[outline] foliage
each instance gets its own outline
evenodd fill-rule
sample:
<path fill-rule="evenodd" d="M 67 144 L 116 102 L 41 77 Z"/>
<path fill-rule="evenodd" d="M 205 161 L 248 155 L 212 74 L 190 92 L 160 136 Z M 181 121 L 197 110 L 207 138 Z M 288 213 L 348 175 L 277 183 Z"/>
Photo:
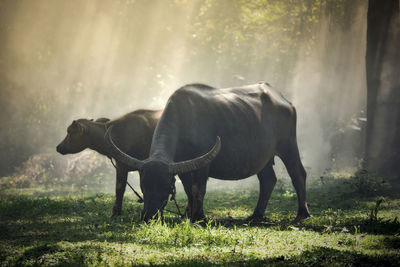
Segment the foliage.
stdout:
<path fill-rule="evenodd" d="M 82 191 L 104 190 L 106 187 L 113 188 L 115 181 L 115 171 L 106 158 L 93 151 L 85 151 L 75 155 L 61 157 L 52 153 L 45 153 L 32 156 L 19 167 L 14 174 L 0 179 L 0 189 L 27 189 L 31 187 L 47 189 L 62 188 L 72 188 L 77 191 L 84 190 Z"/>
<path fill-rule="evenodd" d="M 233 86 L 265 80 L 285 91 L 293 76 L 293 69 L 297 63 L 299 55 L 308 54 L 316 49 L 316 45 L 325 41 L 318 39 L 318 26 L 326 18 L 333 30 L 348 29 L 354 18 L 354 14 L 362 0 L 351 1 L 339 0 L 305 0 L 297 1 L 255 0 L 139 1 L 103 1 L 82 4 L 79 0 L 49 3 L 42 0 L 20 6 L 13 1 L 2 1 L 0 11 L 0 34 L 6 42 L 1 43 L 0 56 L 0 103 L 3 109 L 0 118 L 3 123 L 0 134 L 0 175 L 7 175 L 32 155 L 54 147 L 64 133 L 71 120 L 80 117 L 108 116 L 114 117 L 137 108 L 149 108 L 153 99 L 161 98 L 163 104 L 169 93 L 185 83 L 201 81 L 217 86 Z M 333 67 L 327 71 L 330 75 L 338 66 L 329 62 L 324 65 Z M 327 57 L 336 57 L 337 53 L 328 53 Z M 66 14 L 53 15 L 61 11 L 65 10 Z"/>
<path fill-rule="evenodd" d="M 324 175 L 320 176 L 320 183 L 324 186 L 324 190 L 334 191 L 334 194 L 339 194 L 344 197 L 355 194 L 359 197 L 368 197 L 377 196 L 383 192 L 391 188 L 391 185 L 388 183 L 381 177 L 362 169 L 357 171 L 353 174 L 347 173 L 345 176 L 341 173 L 326 172 Z"/>
<path fill-rule="evenodd" d="M 379 208 L 384 200 L 384 198 L 382 197 L 376 200 L 375 206 L 372 210 L 371 208 L 370 217 L 370 221 L 378 221 L 378 214 Z"/>
<path fill-rule="evenodd" d="M 379 197 L 367 198 L 353 193 L 344 198 L 342 193 L 337 190 L 347 178 L 337 176 L 327 180 L 322 184 L 313 184 L 309 191 L 310 209 L 313 217 L 298 224 L 291 223 L 296 211 L 296 196 L 285 190 L 281 192 L 274 191 L 267 209 L 266 219 L 261 222 L 249 223 L 244 220 L 251 212 L 257 200 L 258 191 L 248 190 L 237 190 L 211 191 L 207 193 L 205 201 L 205 210 L 210 220 L 203 225 L 193 224 L 186 220 L 182 220 L 173 214 L 166 212 L 164 222 L 160 220 L 145 224 L 139 220 L 141 205 L 128 197 L 125 201 L 122 217 L 109 218 L 114 199 L 111 195 L 65 191 L 52 196 L 43 191 L 38 191 L 33 188 L 26 190 L 2 190 L 0 197 L 0 262 L 4 265 L 112 265 L 116 266 L 129 265 L 143 265 L 202 266 L 217 265 L 232 266 L 247 265 L 251 266 L 268 265 L 276 266 L 297 265 L 323 266 L 328 265 L 377 265 L 394 266 L 400 259 L 400 225 L 398 218 L 400 199 L 398 194 L 386 196 L 384 201 Z M 177 199 L 180 204 L 186 203 L 186 196 L 178 192 Z M 175 210 L 173 203 L 169 203 L 167 209 Z M 326 195 L 331 195 L 328 202 Z"/>
<path fill-rule="evenodd" d="M 357 171 L 353 178 L 353 180 L 352 185 L 360 195 L 365 196 L 372 196 L 376 195 L 379 191 L 383 189 L 387 183 L 386 182 L 383 178 L 367 171 L 368 170 L 361 170 Z"/>
<path fill-rule="evenodd" d="M 298 1 L 286 1 L 264 0 L 259 1 L 227 0 L 206 0 L 200 9 L 199 15 L 195 18 L 195 22 L 192 30 L 195 42 L 201 46 L 194 45 L 200 55 L 204 57 L 202 50 L 207 47 L 207 53 L 213 53 L 217 60 L 213 63 L 221 73 L 230 73 L 238 79 L 253 79 L 261 76 L 259 72 L 263 74 L 268 73 L 268 80 L 284 89 L 287 77 L 291 75 L 299 56 L 299 52 L 310 54 L 315 48 L 316 43 L 324 41 L 318 39 L 317 26 L 328 17 L 331 28 L 340 29 L 348 28 L 352 21 L 353 16 L 359 1 L 304 0 Z M 253 73 L 248 73 L 250 68 Z M 231 73 L 235 71 L 240 73 Z"/>

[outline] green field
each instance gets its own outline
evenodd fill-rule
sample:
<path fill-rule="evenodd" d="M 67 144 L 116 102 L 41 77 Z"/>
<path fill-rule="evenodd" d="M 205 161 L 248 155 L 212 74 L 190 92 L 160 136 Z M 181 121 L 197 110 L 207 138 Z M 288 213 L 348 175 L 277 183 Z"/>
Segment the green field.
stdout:
<path fill-rule="evenodd" d="M 281 266 L 293 265 L 330 266 L 358 266 L 362 265 L 381 266 L 400 266 L 400 224 L 398 220 L 400 213 L 400 194 L 395 190 L 356 177 L 348 178 L 323 178 L 308 189 L 310 208 L 313 217 L 295 225 L 292 221 L 296 214 L 296 196 L 287 185 L 278 184 L 268 207 L 265 220 L 257 223 L 246 223 L 243 219 L 250 214 L 256 204 L 258 193 L 255 189 L 210 190 L 206 195 L 205 211 L 210 221 L 204 224 L 192 224 L 172 213 L 165 212 L 165 222 L 155 221 L 147 225 L 139 221 L 141 206 L 130 193 L 124 202 L 124 215 L 117 218 L 109 218 L 114 199 L 113 194 L 59 190 L 40 187 L 27 189 L 5 189 L 0 192 L 0 266 L 25 265 L 110 265 L 114 266 L 131 265 L 207 266 L 214 265 L 237 266 L 245 265 L 254 266 L 264 265 Z M 183 207 L 187 198 L 181 191 L 176 198 Z M 168 208 L 174 210 L 174 203 L 169 203 Z"/>

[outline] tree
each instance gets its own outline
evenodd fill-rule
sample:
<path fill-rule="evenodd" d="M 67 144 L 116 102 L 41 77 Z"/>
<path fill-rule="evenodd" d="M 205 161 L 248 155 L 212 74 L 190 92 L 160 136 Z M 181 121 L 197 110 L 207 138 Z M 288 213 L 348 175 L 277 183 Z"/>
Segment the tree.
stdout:
<path fill-rule="evenodd" d="M 366 62 L 367 84 L 367 134 L 366 143 L 365 166 L 369 171 L 373 171 L 385 177 L 396 178 L 400 179 L 400 21 L 399 0 L 369 0 L 367 23 L 367 43 Z"/>

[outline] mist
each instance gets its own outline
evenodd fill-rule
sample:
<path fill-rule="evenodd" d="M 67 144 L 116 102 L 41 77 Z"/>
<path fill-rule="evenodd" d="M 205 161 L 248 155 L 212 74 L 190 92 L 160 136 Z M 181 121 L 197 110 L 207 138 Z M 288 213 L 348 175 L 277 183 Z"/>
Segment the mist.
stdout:
<path fill-rule="evenodd" d="M 365 110 L 366 91 L 365 76 L 366 24 L 367 5 L 366 1 L 252 1 L 248 3 L 224 0 L 168 1 L 155 0 L 97 1 L 0 1 L 0 101 L 2 106 L 0 136 L 0 176 L 10 175 L 26 161 L 36 155 L 45 154 L 60 166 L 79 158 L 84 161 L 84 156 L 63 156 L 56 154 L 55 147 L 65 136 L 67 127 L 74 119 L 107 117 L 112 119 L 139 108 L 162 109 L 170 95 L 178 88 L 188 83 L 201 82 L 218 88 L 244 85 L 266 80 L 296 106 L 298 117 L 298 141 L 303 162 L 309 173 L 317 175 L 332 167 L 332 137 L 353 119 L 362 115 Z M 288 176 L 277 159 L 278 179 Z M 107 164 L 106 175 L 112 175 L 112 167 L 104 157 L 99 164 Z M 354 164 L 345 168 L 358 167 Z M 249 182 L 251 187 L 258 184 Z"/>

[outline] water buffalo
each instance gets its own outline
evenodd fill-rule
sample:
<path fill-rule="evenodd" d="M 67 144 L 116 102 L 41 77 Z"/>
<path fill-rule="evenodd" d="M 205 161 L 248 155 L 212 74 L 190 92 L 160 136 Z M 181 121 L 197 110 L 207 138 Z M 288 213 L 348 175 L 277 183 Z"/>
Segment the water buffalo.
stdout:
<path fill-rule="evenodd" d="M 139 159 L 144 159 L 148 157 L 154 130 L 163 111 L 145 110 L 136 110 L 121 117 L 114 120 L 110 120 L 106 118 L 100 118 L 95 121 L 84 119 L 74 120 L 71 125 L 67 128 L 67 135 L 63 141 L 57 146 L 57 152 L 64 155 L 77 153 L 87 148 L 92 149 L 103 155 L 111 157 L 108 148 L 104 142 L 104 135 L 108 127 L 112 125 L 115 130 L 113 133 L 113 137 L 118 146 L 132 156 Z M 116 159 L 116 199 L 111 216 L 121 215 L 121 211 L 123 198 L 127 181 L 128 171 L 134 171 L 138 168 L 127 166 Z"/>
<path fill-rule="evenodd" d="M 257 174 L 259 180 L 260 192 L 257 206 L 249 219 L 259 219 L 263 217 L 269 198 L 277 180 L 273 167 L 273 160 L 275 155 L 279 156 L 287 168 L 298 197 L 298 209 L 296 220 L 300 220 L 310 216 L 306 201 L 306 172 L 300 160 L 296 137 L 296 111 L 292 104 L 265 82 L 257 84 L 234 88 L 218 89 L 201 84 L 189 84 L 177 90 L 169 99 L 153 137 L 149 158 L 143 160 L 135 158 L 123 153 L 113 141 L 110 135 L 111 128 L 107 131 L 105 136 L 114 157 L 127 165 L 141 170 L 141 186 L 144 197 L 144 209 L 142 215 L 146 222 L 165 207 L 174 182 L 174 175 L 179 174 L 188 198 L 187 215 L 194 221 L 204 219 L 203 202 L 208 177 L 226 180 L 238 180 Z"/>

